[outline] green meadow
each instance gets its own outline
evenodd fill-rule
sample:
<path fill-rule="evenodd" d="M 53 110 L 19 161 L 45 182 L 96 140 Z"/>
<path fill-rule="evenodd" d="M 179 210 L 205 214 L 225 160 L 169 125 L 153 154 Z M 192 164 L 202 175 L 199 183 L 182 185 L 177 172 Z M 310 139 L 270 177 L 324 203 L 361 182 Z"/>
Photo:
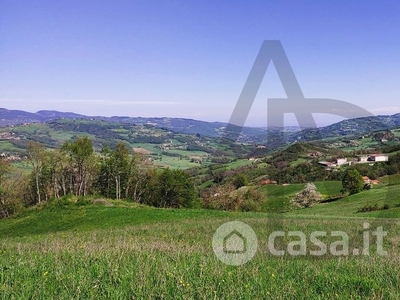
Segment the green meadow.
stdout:
<path fill-rule="evenodd" d="M 67 198 L 27 210 L 20 214 L 0 221 L 0 299 L 400 299 L 400 228 L 399 211 L 394 204 L 400 204 L 400 200 L 394 196 L 388 200 L 392 206 L 384 213 L 372 215 L 368 213 L 357 213 L 357 209 L 368 198 L 386 195 L 384 188 L 362 192 L 357 195 L 311 208 L 281 213 L 238 213 L 197 209 L 157 209 L 122 201 L 102 200 L 93 205 L 91 199 Z M 308 238 L 313 231 L 324 231 L 328 233 L 324 242 L 328 245 L 338 239 L 329 235 L 333 231 L 344 231 L 349 235 L 350 255 L 335 256 L 330 253 L 319 257 L 309 255 L 315 247 L 307 238 L 307 254 L 299 256 L 273 256 L 268 249 L 268 238 L 272 232 L 277 230 L 290 231 L 302 231 Z M 214 254 L 212 247 L 212 236 L 219 226 L 233 220 L 245 222 L 252 227 L 258 238 L 258 249 L 253 259 L 238 267 L 223 264 Z M 352 255 L 352 249 L 362 247 L 365 221 L 370 225 L 370 255 Z M 371 232 L 379 226 L 388 232 L 383 244 L 387 256 L 378 255 L 374 236 Z M 298 238 L 286 235 L 277 241 L 275 247 L 283 250 L 287 249 L 287 245 Z M 393 196 L 397 189 L 389 192 Z"/>

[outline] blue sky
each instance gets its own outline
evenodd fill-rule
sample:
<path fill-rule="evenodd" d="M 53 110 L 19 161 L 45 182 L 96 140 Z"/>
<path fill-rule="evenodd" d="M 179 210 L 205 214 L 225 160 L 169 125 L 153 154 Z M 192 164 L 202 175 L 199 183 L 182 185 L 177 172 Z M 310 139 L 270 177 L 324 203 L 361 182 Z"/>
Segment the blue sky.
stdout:
<path fill-rule="evenodd" d="M 338 99 L 358 105 L 375 114 L 392 114 L 400 111 L 400 4 L 396 1 L 142 1 L 73 1 L 30 1 L 0 0 L 0 107 L 32 111 L 50 109 L 96 115 L 162 116 L 191 118 L 212 121 L 228 121 L 263 40 L 281 40 L 305 96 Z M 269 68 L 246 124 L 252 126 L 266 126 L 266 98 L 286 97 L 274 68 Z M 326 115 L 317 115 L 316 120 L 319 125 L 326 125 L 339 119 Z M 287 116 L 286 125 L 296 125 L 295 118 Z"/>

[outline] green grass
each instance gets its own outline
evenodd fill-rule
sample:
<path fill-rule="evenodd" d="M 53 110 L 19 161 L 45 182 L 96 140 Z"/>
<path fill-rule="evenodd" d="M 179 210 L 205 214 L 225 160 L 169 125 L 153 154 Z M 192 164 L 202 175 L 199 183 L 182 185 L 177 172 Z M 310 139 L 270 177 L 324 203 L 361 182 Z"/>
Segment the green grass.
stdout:
<path fill-rule="evenodd" d="M 340 194 L 340 189 L 341 191 L 342 187 L 341 181 L 318 181 L 320 182 L 315 182 L 318 192 L 319 192 L 327 197 L 330 197 L 335 196 Z"/>
<path fill-rule="evenodd" d="M 291 207 L 290 202 L 293 197 L 304 188 L 304 184 L 291 184 L 289 185 L 265 185 L 259 188 L 258 187 L 258 191 L 262 193 L 266 196 L 266 200 L 263 205 L 263 211 L 284 212 L 290 210 Z"/>
<path fill-rule="evenodd" d="M 318 204 L 310 208 L 302 209 L 296 209 L 292 206 L 291 201 L 295 196 L 299 192 L 304 188 L 305 184 L 277 185 L 267 185 L 259 187 L 258 191 L 265 195 L 266 199 L 261 210 L 268 212 L 287 212 L 294 215 L 321 216 L 319 217 L 330 216 L 353 217 L 357 216 L 368 217 L 400 218 L 400 185 L 394 185 L 399 176 L 392 176 L 385 179 L 393 185 L 374 185 L 372 189 L 331 202 Z M 340 195 L 341 185 L 341 181 L 328 181 L 324 182 L 315 182 L 318 191 L 323 195 L 325 199 L 332 197 L 336 197 Z M 371 212 L 361 213 L 359 212 L 362 208 L 376 205 L 380 208 L 387 205 L 388 209 Z"/>
<path fill-rule="evenodd" d="M 230 163 L 223 165 L 225 166 L 227 170 L 229 170 L 237 168 L 244 166 L 250 165 L 254 164 L 254 162 L 247 159 L 237 159 Z"/>
<path fill-rule="evenodd" d="M 11 143 L 9 141 L 5 141 L 3 140 L 1 141 L 0 142 L 0 151 L 2 152 L 4 151 L 9 152 L 13 152 L 17 150 L 17 147 L 16 147 Z"/>
<path fill-rule="evenodd" d="M 201 156 L 205 157 L 207 154 L 206 152 L 202 151 L 191 151 L 180 149 L 173 149 L 168 151 L 168 152 L 178 154 L 190 158 L 188 157 L 195 156 Z"/>
<path fill-rule="evenodd" d="M 109 229 L 130 225 L 145 224 L 159 222 L 169 222 L 186 218 L 202 218 L 207 215 L 225 216 L 227 212 L 217 211 L 207 211 L 206 215 L 204 210 L 159 209 L 120 201 L 109 201 L 114 205 L 110 207 L 98 205 L 91 205 L 87 202 L 82 202 L 72 203 L 68 200 L 62 200 L 62 201 L 49 204 L 44 208 L 38 207 L 27 210 L 21 214 L 0 222 L 0 238 L 15 236 L 21 236 L 52 233 L 62 231 L 85 231 L 98 228 Z"/>
<path fill-rule="evenodd" d="M 398 252 L 400 231 L 397 220 L 375 220 L 374 226 L 381 225 L 389 232 L 384 248 L 389 252 L 388 256 L 377 256 L 371 246 L 371 256 L 327 257 L 273 257 L 267 250 L 268 235 L 275 230 L 301 230 L 308 236 L 313 230 L 342 230 L 349 234 L 351 247 L 362 245 L 362 225 L 366 220 L 362 218 L 349 219 L 345 222 L 341 219 L 298 216 L 272 215 L 261 213 L 232 213 L 203 210 L 173 210 L 155 209 L 122 202 L 111 202 L 114 207 L 89 205 L 85 202 L 73 204 L 65 202 L 61 205 L 54 204 L 28 211 L 19 217 L 0 220 L 0 299 L 7 299 L 322 299 L 398 299 L 400 295 L 400 256 Z M 258 251 L 251 261 L 239 267 L 228 266 L 220 262 L 213 253 L 211 242 L 215 230 L 223 223 L 232 220 L 241 220 L 250 225 L 258 236 Z M 287 236 L 275 245 L 283 249 L 290 240 Z"/>
<path fill-rule="evenodd" d="M 237 213 L 198 209 L 158 209 L 123 201 L 104 200 L 109 206 L 91 204 L 91 199 L 66 198 L 29 209 L 16 216 L 0 220 L 0 299 L 276 299 L 399 299 L 400 295 L 400 197 L 400 185 L 378 185 L 367 191 L 332 202 L 279 214 L 259 213 Z M 376 255 L 375 238 L 371 235 L 370 256 L 344 256 L 336 257 L 329 254 L 318 258 L 308 253 L 316 247 L 307 239 L 307 255 L 298 257 L 286 255 L 282 257 L 273 256 L 268 249 L 268 238 L 273 231 L 302 231 L 308 239 L 312 231 L 326 231 L 329 235 L 322 239 L 328 246 L 337 240 L 329 234 L 334 231 L 344 231 L 349 237 L 351 254 L 353 249 L 363 247 L 364 222 L 371 224 L 371 232 L 381 225 L 388 233 L 384 241 L 384 249 L 389 252 L 387 256 Z M 212 249 L 212 237 L 217 228 L 224 222 L 239 220 L 251 225 L 258 238 L 258 251 L 251 261 L 239 267 L 228 266 L 218 260 Z M 266 195 L 265 209 L 272 211 L 286 211 L 293 196 L 304 188 L 304 184 L 262 186 L 257 189 Z M 315 183 L 319 191 L 326 196 L 335 196 L 342 186 L 339 181 Z M 356 213 L 363 205 L 390 205 L 388 210 L 365 213 Z M 275 243 L 280 250 L 286 250 L 290 242 L 299 240 L 286 235 Z"/>
<path fill-rule="evenodd" d="M 53 130 L 51 134 L 51 137 L 60 141 L 60 144 L 62 141 L 66 141 L 71 140 L 72 137 L 77 134 L 73 132 L 64 131 L 62 132 Z"/>
<path fill-rule="evenodd" d="M 396 174 L 394 175 L 390 175 L 384 176 L 378 179 L 383 183 L 386 184 L 400 184 L 400 174 Z"/>
<path fill-rule="evenodd" d="M 290 213 L 295 214 L 319 216 L 330 216 L 353 217 L 375 217 L 396 218 L 400 218 L 400 185 L 395 185 L 391 186 L 375 186 L 370 190 L 364 191 L 360 193 L 346 197 L 342 199 L 333 202 L 321 204 L 310 208 L 293 211 Z M 363 213 L 358 212 L 360 209 L 366 206 L 372 206 L 376 204 L 380 207 L 386 205 L 390 206 L 388 210 L 381 210 L 373 212 Z"/>
<path fill-rule="evenodd" d="M 278 212 L 285 212 L 293 209 L 291 204 L 291 200 L 295 197 L 296 193 L 300 192 L 305 186 L 305 184 L 276 185 L 272 184 L 273 185 L 266 185 L 258 188 L 258 191 L 265 195 L 266 199 L 263 205 L 263 211 Z M 326 181 L 324 182 L 315 182 L 318 191 L 326 198 L 337 196 L 340 192 L 341 188 L 341 181 Z"/>
<path fill-rule="evenodd" d="M 307 162 L 310 160 L 302 157 L 301 157 L 296 160 L 291 162 L 290 165 L 292 167 L 294 167 L 302 163 Z"/>
<path fill-rule="evenodd" d="M 162 155 L 162 160 L 155 160 L 154 163 L 155 165 L 165 167 L 169 167 L 175 169 L 186 169 L 199 166 L 199 164 L 197 163 L 191 162 L 187 159 L 181 159 L 178 157 L 170 156 L 166 155 Z"/>

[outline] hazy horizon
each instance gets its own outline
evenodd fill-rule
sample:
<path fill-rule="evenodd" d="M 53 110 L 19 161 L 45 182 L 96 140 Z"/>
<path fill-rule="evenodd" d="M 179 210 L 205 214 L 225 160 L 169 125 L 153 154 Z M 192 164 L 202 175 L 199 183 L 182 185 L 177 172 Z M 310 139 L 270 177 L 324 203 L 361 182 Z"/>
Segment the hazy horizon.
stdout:
<path fill-rule="evenodd" d="M 125 115 L 116 115 L 94 114 L 90 114 L 79 113 L 75 111 L 63 111 L 55 109 L 43 109 L 35 111 L 22 109 L 15 109 L 4 107 L 0 107 L 0 109 L 5 109 L 11 111 L 15 110 L 28 112 L 29 113 L 38 113 L 41 111 L 54 111 L 62 113 L 70 113 L 79 114 L 88 117 L 118 117 L 141 118 L 171 118 L 190 119 L 198 121 L 212 122 L 219 123 L 228 123 L 229 120 L 217 120 L 211 121 L 193 118 L 187 117 L 171 117 L 166 115 L 164 116 L 147 116 Z M 323 127 L 331 125 L 340 122 L 340 121 L 335 121 L 330 123 L 324 124 L 320 124 L 317 122 L 317 127 Z M 245 123 L 245 127 L 260 128 L 266 128 L 269 126 L 246 125 Z M 396 113 L 388 114 L 379 114 L 375 116 L 389 116 L 394 115 L 400 113 L 400 111 Z M 297 123 L 292 125 L 288 124 L 285 124 L 285 127 L 299 127 Z M 340 118 L 343 120 L 345 118 Z"/>
<path fill-rule="evenodd" d="M 0 13 L 0 102 L 2 107 L 31 111 L 47 110 L 69 111 L 89 115 L 121 115 L 151 117 L 174 117 L 225 122 L 229 120 L 263 40 L 280 40 L 285 50 L 305 97 L 338 99 L 359 106 L 374 114 L 390 115 L 399 111 L 400 81 L 400 47 L 399 32 L 400 4 L 395 1 L 381 1 L 378 7 L 373 1 L 330 2 L 296 1 L 238 3 L 202 1 L 191 2 L 175 0 L 166 2 L 148 1 L 106 1 L 99 5 L 97 1 L 78 1 L 58 2 L 43 0 L 21 4 L 14 1 L 3 1 Z M 271 63 L 245 125 L 266 127 L 266 98 L 287 98 L 273 65 Z M 332 115 L 315 114 L 317 126 L 325 126 L 343 119 Z M 296 119 L 291 115 L 285 115 L 285 125 L 297 126 Z"/>

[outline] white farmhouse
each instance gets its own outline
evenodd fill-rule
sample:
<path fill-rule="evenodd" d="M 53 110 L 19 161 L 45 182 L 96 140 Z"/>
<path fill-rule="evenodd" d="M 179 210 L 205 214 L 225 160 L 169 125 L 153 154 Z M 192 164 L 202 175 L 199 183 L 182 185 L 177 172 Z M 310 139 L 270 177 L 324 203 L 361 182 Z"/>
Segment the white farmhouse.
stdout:
<path fill-rule="evenodd" d="M 348 164 L 348 162 L 347 158 L 337 158 L 336 160 L 336 164 L 339 166 L 343 165 Z"/>
<path fill-rule="evenodd" d="M 369 156 L 368 160 L 371 161 L 379 162 L 383 162 L 388 161 L 388 155 L 379 154 L 375 154 L 370 156 Z"/>

